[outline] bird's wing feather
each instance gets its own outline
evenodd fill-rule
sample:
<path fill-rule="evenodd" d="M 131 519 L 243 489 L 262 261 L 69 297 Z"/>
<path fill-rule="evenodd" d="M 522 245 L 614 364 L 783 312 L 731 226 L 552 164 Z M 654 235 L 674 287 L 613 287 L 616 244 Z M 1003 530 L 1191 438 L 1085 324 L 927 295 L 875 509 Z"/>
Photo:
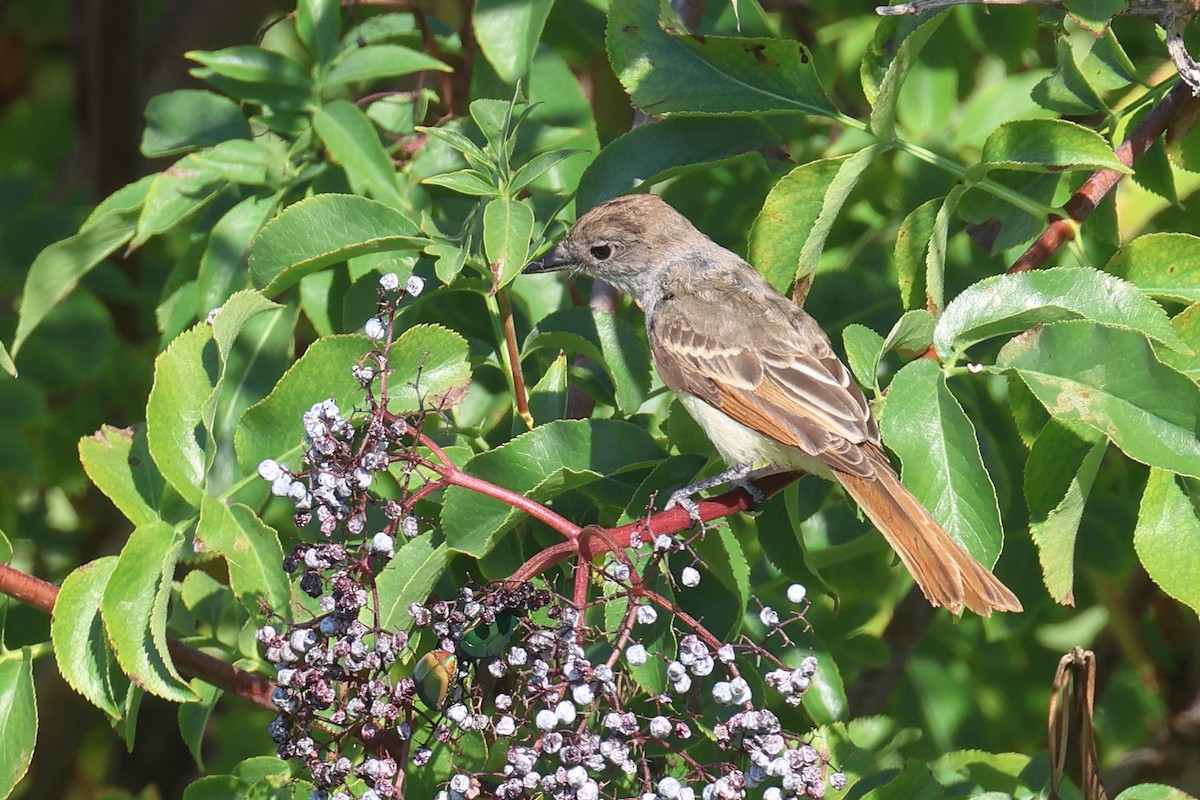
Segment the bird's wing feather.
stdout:
<path fill-rule="evenodd" d="M 696 395 L 738 422 L 846 472 L 864 476 L 872 474 L 879 464 L 861 444 L 878 444 L 878 433 L 865 399 L 812 319 L 780 295 L 768 298 L 784 321 L 762 320 L 762 297 L 750 298 L 737 292 L 722 292 L 722 303 L 733 307 L 719 308 L 694 293 L 678 293 L 663 300 L 656 310 L 651 343 L 656 366 L 669 388 Z"/>

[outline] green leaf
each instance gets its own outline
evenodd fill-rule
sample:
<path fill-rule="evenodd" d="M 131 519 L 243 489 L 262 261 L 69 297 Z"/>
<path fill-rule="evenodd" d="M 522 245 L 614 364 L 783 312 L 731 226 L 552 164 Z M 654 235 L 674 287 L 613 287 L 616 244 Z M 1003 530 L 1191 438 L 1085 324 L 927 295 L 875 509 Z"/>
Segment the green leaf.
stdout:
<path fill-rule="evenodd" d="M 1200 613 L 1200 522 L 1194 502 L 1180 487 L 1174 474 L 1161 469 L 1152 469 L 1144 491 L 1134 534 L 1134 546 L 1140 560 L 1151 578 L 1167 594 L 1190 607 L 1195 612 Z"/>
<path fill-rule="evenodd" d="M 380 625 L 387 630 L 408 630 L 414 624 L 408 609 L 412 603 L 424 603 L 449 566 L 449 551 L 446 544 L 440 544 L 435 547 L 429 535 L 417 537 L 398 548 L 392 558 L 379 573 L 376 579 Z"/>
<path fill-rule="evenodd" d="M 903 306 L 907 310 L 925 309 L 928 303 L 925 291 L 926 277 L 926 254 L 934 234 L 935 226 L 942 203 L 940 199 L 934 198 L 913 209 L 903 220 L 898 231 L 893 259 L 896 265 L 900 293 Z"/>
<path fill-rule="evenodd" d="M 564 492 L 625 471 L 644 467 L 666 455 L 644 429 L 628 423 L 611 420 L 550 421 L 494 449 L 475 456 L 462 469 L 471 475 L 495 483 L 544 504 Z M 450 549 L 479 558 L 487 554 L 501 535 L 514 527 L 525 515 L 506 503 L 457 486 L 447 488 L 442 510 L 442 524 Z"/>
<path fill-rule="evenodd" d="M 1195 381 L 1200 382 L 1200 302 L 1187 308 L 1172 319 L 1172 326 L 1185 346 L 1190 349 L 1191 353 L 1163 348 L 1156 348 L 1156 354 L 1159 360 L 1171 367 L 1187 375 Z"/>
<path fill-rule="evenodd" d="M 894 351 L 909 359 L 923 355 L 931 347 L 935 325 L 935 320 L 930 312 L 922 309 L 907 312 L 895 323 L 885 339 L 883 347 L 883 354 Z"/>
<path fill-rule="evenodd" d="M 7 349 L 1 341 L 0 344 L 0 369 L 2 369 L 12 377 L 17 377 L 18 372 L 14 363 Z"/>
<path fill-rule="evenodd" d="M 183 794 L 183 800 L 227 800 L 231 798 L 251 798 L 251 784 L 233 775 L 209 775 L 200 778 L 188 785 Z"/>
<path fill-rule="evenodd" d="M 1076 62 L 1069 37 L 1059 37 L 1055 43 L 1056 67 L 1053 73 L 1034 87 L 1031 96 L 1042 107 L 1057 113 L 1073 115 L 1084 115 L 1100 112 L 1107 112 L 1107 107 Z"/>
<path fill-rule="evenodd" d="M 203 492 L 205 469 L 205 448 L 197 437 L 197 430 L 212 423 L 204 418 L 202 407 L 214 388 L 204 363 L 204 351 L 212 337 L 212 328 L 203 322 L 177 337 L 155 361 L 155 378 L 147 403 L 147 438 L 150 453 L 164 478 L 188 503 L 198 506 Z"/>
<path fill-rule="evenodd" d="M 633 326 L 624 320 L 611 314 L 592 308 L 572 308 L 552 313 L 543 319 L 531 332 L 522 349 L 523 356 L 542 348 L 565 349 L 568 353 L 584 355 L 603 366 L 613 381 L 616 405 L 624 415 L 631 415 L 639 409 L 649 392 L 651 383 L 651 364 L 647 348 Z"/>
<path fill-rule="evenodd" d="M 1109 169 L 1130 174 L 1130 169 L 1117 158 L 1110 144 L 1095 131 L 1065 120 L 1040 119 L 1011 121 L 999 126 L 988 138 L 984 145 L 981 161 L 988 167 L 1043 172 L 1078 169 L 1087 170 Z"/>
<path fill-rule="evenodd" d="M 1094 35 L 1099 36 L 1106 31 L 1112 18 L 1129 10 L 1128 0 L 1064 0 L 1063 5 L 1071 16 L 1083 27 Z"/>
<path fill-rule="evenodd" d="M 322 107 L 313 117 L 314 130 L 325 144 L 332 160 L 344 168 L 351 183 L 358 191 L 363 189 L 376 199 L 396 208 L 405 208 L 411 204 L 400 192 L 391 159 L 383 147 L 373 124 L 364 112 L 353 103 L 343 100 L 335 100 Z"/>
<path fill-rule="evenodd" d="M 306 49 L 322 64 L 328 63 L 337 51 L 339 33 L 341 26 L 341 4 L 336 0 L 301 0 L 297 3 L 296 14 L 296 32 Z"/>
<path fill-rule="evenodd" d="M 0 728 L 0 797 L 9 797 L 26 774 L 31 763 L 38 731 L 38 713 L 33 671 L 33 653 L 30 647 L 22 647 L 14 653 L 10 652 L 0 663 L 0 713 L 5 722 Z"/>
<path fill-rule="evenodd" d="M 717 579 L 737 597 L 739 611 L 750 605 L 752 596 L 750 566 L 747 555 L 734 531 L 729 526 L 719 525 L 709 531 L 701 538 L 694 542 L 696 553 L 703 561 L 707 572 Z"/>
<path fill-rule="evenodd" d="M 241 109 L 233 100 L 206 90 L 177 90 L 153 96 L 145 108 L 146 127 L 141 142 L 141 153 L 151 158 L 180 154 L 233 139 L 249 139 L 251 131 Z"/>
<path fill-rule="evenodd" d="M 529 393 L 529 409 L 536 425 L 565 417 L 567 397 L 567 359 L 565 353 L 561 351 L 538 382 Z"/>
<path fill-rule="evenodd" d="M 417 126 L 415 130 L 443 142 L 459 153 L 477 170 L 485 174 L 495 170 L 495 166 L 492 159 L 487 155 L 469 138 L 461 132 L 442 127 L 435 127 Z"/>
<path fill-rule="evenodd" d="M 861 62 L 860 75 L 864 92 L 872 106 L 869 127 L 876 137 L 884 141 L 891 139 L 894 134 L 897 104 L 904 81 L 923 47 L 945 18 L 945 14 L 940 12 L 931 14 L 895 16 L 886 16 L 879 21 L 872 40 Z"/>
<path fill-rule="evenodd" d="M 801 255 L 805 248 L 811 231 L 824 211 L 827 193 L 850 158 L 843 157 L 813 161 L 797 167 L 777 182 L 768 195 L 752 227 L 749 240 L 749 260 L 777 290 L 786 293 L 797 279 Z"/>
<path fill-rule="evenodd" d="M 194 701 L 195 696 L 177 673 L 168 654 L 166 624 L 172 577 L 183 537 L 165 523 L 156 522 L 136 528 L 122 550 L 104 590 L 100 611 L 121 668 L 139 687 L 152 694 L 174 702 Z"/>
<path fill-rule="evenodd" d="M 809 163 L 795 169 L 776 184 L 755 221 L 750 238 L 751 261 L 776 288 L 785 293 L 794 283 L 810 278 L 815 272 L 827 237 L 847 198 L 868 166 L 886 150 L 885 145 L 872 145 L 850 156 Z"/>
<path fill-rule="evenodd" d="M 483 212 L 483 234 L 484 248 L 493 276 L 493 292 L 504 287 L 519 275 L 526 264 L 535 221 L 533 209 L 525 201 L 496 198 L 489 202 Z"/>
<path fill-rule="evenodd" d="M 811 685 L 803 697 L 803 706 L 817 724 L 824 725 L 848 720 L 849 710 L 844 684 L 838 667 L 831 654 L 822 646 L 811 653 L 818 659 L 818 668 L 811 680 Z"/>
<path fill-rule="evenodd" d="M 1200 237 L 1184 233 L 1152 233 L 1138 237 L 1118 251 L 1106 266 L 1106 270 L 1133 283 L 1149 295 L 1190 304 L 1200 301 Z"/>
<path fill-rule="evenodd" d="M 1139 332 L 1175 350 L 1188 349 L 1172 328 L 1163 309 L 1139 291 L 1134 285 L 1089 267 L 1059 267 L 991 277 L 970 286 L 949 303 L 938 320 L 934 335 L 934 344 L 943 361 L 950 363 L 971 345 L 989 338 L 1022 332 L 1037 325 L 1069 320 L 1086 319 L 1103 325 Z"/>
<path fill-rule="evenodd" d="M 184 157 L 169 168 L 155 176 L 150 184 L 138 219 L 136 232 L 130 247 L 138 248 L 152 237 L 173 229 L 212 201 L 226 184 L 226 180 L 202 162 L 197 152 Z"/>
<path fill-rule="evenodd" d="M 878 364 L 883 352 L 884 338 L 871 329 L 859 324 L 849 324 L 842 330 L 843 341 L 848 364 L 860 385 L 878 394 L 878 383 L 877 372 Z"/>
<path fill-rule="evenodd" d="M 801 43 L 790 40 L 686 35 L 667 3 L 656 0 L 614 0 L 609 10 L 606 40 L 610 62 L 635 107 L 650 113 L 693 112 L 716 113 L 788 110 L 831 116 L 837 113 L 823 90 L 808 50 Z"/>
<path fill-rule="evenodd" d="M 219 582 L 204 571 L 197 569 L 188 572 L 178 587 L 177 596 L 183 607 L 198 620 L 216 629 L 222 625 L 228 612 L 236 602 L 232 591 L 227 585 Z"/>
<path fill-rule="evenodd" d="M 924 289 L 924 301 L 927 309 L 935 313 L 944 306 L 944 286 L 946 254 L 950 223 L 966 189 L 966 184 L 957 184 L 946 196 L 937 210 L 925 250 Z"/>
<path fill-rule="evenodd" d="M 1157 360 L 1149 343 L 1141 334 L 1080 321 L 1058 323 L 1038 328 L 1006 344 L 996 361 L 999 368 L 1016 372 L 1052 415 L 1064 421 L 1082 421 L 1109 437 L 1127 456 L 1141 462 L 1191 476 L 1200 476 L 1200 386 Z"/>
<path fill-rule="evenodd" d="M 1031 756 L 1015 753 L 993 753 L 975 750 L 960 750 L 946 753 L 929 765 L 936 779 L 944 786 L 962 788 L 966 796 L 978 798 L 987 796 L 986 792 L 1001 793 L 1007 796 L 1036 797 L 1046 780 L 1030 768 Z"/>
<path fill-rule="evenodd" d="M 192 163 L 215 178 L 242 185 L 255 186 L 266 186 L 269 182 L 269 173 L 272 168 L 272 151 L 262 142 L 237 139 L 232 139 L 191 154 Z"/>
<path fill-rule="evenodd" d="M 63 582 L 55 602 L 50 631 L 59 672 L 71 687 L 91 703 L 114 719 L 121 717 L 121 708 L 112 684 L 111 675 L 115 662 L 100 614 L 100 607 L 106 585 L 117 563 L 117 557 L 107 556 L 88 563 L 71 572 Z"/>
<path fill-rule="evenodd" d="M 995 489 L 981 457 L 974 427 L 948 388 L 939 365 L 930 359 L 917 359 L 899 371 L 890 385 L 881 428 L 885 441 L 902 461 L 904 483 L 931 513 L 951 537 L 983 564 L 989 567 L 995 563 L 1002 549 L 1003 535 Z"/>
<path fill-rule="evenodd" d="M 556 150 L 543 153 L 533 158 L 518 169 L 509 183 L 508 188 L 509 195 L 516 194 L 567 159 L 585 151 L 568 149 L 566 150 Z M 578 211 L 578 200 L 576 206 Z"/>
<path fill-rule="evenodd" d="M 230 295 L 234 289 L 244 284 L 247 258 L 252 240 L 274 213 L 278 197 L 261 198 L 252 196 L 241 201 L 227 212 L 213 227 L 200 260 L 197 278 L 198 306 L 202 313 L 220 306 Z"/>
<path fill-rule="evenodd" d="M 342 409 L 349 409 L 362 400 L 362 390 L 348 368 L 371 350 L 371 342 L 363 335 L 342 335 L 322 338 L 313 343 L 279 381 L 269 395 L 243 414 L 235 434 L 235 443 L 241 468 L 249 475 L 264 458 L 279 458 L 289 451 L 298 450 L 304 438 L 301 415 L 318 402 L 331 397 Z M 387 356 L 392 376 L 389 386 L 389 410 L 398 414 L 438 407 L 440 398 L 451 395 L 468 383 L 471 376 L 466 341 L 457 333 L 435 325 L 417 325 L 404 332 L 393 344 Z"/>
<path fill-rule="evenodd" d="M 477 171 L 470 169 L 465 169 L 431 176 L 422 180 L 422 184 L 444 187 L 465 195 L 474 196 L 493 197 L 499 195 L 499 190 Z"/>
<path fill-rule="evenodd" d="M 157 509 L 162 489 L 162 478 L 153 467 L 153 463 L 147 456 L 144 428 L 138 432 L 132 428 L 121 429 L 104 424 L 95 434 L 79 438 L 78 447 L 81 464 L 92 483 L 113 502 L 120 512 L 136 526 L 153 522 L 160 519 Z M 135 455 L 135 435 L 140 453 Z"/>
<path fill-rule="evenodd" d="M 275 530 L 267 525 L 248 507 L 239 503 L 228 506 L 224 500 L 206 496 L 202 501 L 198 526 L 195 533 L 195 550 L 202 553 L 213 552 L 221 555 L 228 565 L 230 586 L 243 607 L 256 614 L 260 600 L 264 600 L 277 613 L 287 613 L 290 593 L 290 583 L 282 568 L 283 553 Z"/>
<path fill-rule="evenodd" d="M 477 0 L 472 18 L 476 38 L 484 55 L 502 81 L 510 85 L 527 76 L 554 0 L 525 0 L 521 2 L 506 0 Z"/>
<path fill-rule="evenodd" d="M 239 45 L 216 51 L 192 51 L 185 53 L 185 57 L 206 66 L 216 74 L 245 84 L 259 84 L 284 89 L 297 96 L 306 96 L 311 89 L 311 79 L 306 70 L 298 63 L 287 56 L 252 45 Z"/>
<path fill-rule="evenodd" d="M 1074 605 L 1073 586 L 1076 540 L 1083 511 L 1109 440 L 1101 434 L 1080 422 L 1066 423 L 1052 419 L 1040 432 L 1031 449 L 1025 469 L 1025 495 L 1030 514 L 1030 534 L 1037 548 L 1045 585 L 1052 598 L 1060 604 Z"/>
<path fill-rule="evenodd" d="M 1177 788 L 1161 784 L 1144 783 L 1125 788 L 1114 800 L 1196 800 L 1193 796 L 1182 790 Z"/>
<path fill-rule="evenodd" d="M 581 177 L 576 198 L 576 210 L 580 214 L 606 200 L 653 184 L 670 177 L 694 171 L 711 169 L 713 165 L 761 148 L 779 146 L 779 135 L 759 120 L 746 116 L 726 117 L 677 115 L 639 126 L 620 136 L 603 148 Z"/>
<path fill-rule="evenodd" d="M 208 722 L 216 703 L 223 694 L 221 690 L 199 679 L 194 679 L 188 684 L 199 700 L 181 704 L 177 713 L 177 717 L 181 735 L 198 768 L 203 772 L 205 768 L 202 756 L 202 746 L 208 727 Z M 236 796 L 230 793 L 228 797 Z"/>
<path fill-rule="evenodd" d="M 265 295 L 272 296 L 288 288 L 305 275 L 329 265 L 361 254 L 418 249 L 425 244 L 417 227 L 407 216 L 385 204 L 352 195 L 322 194 L 293 204 L 265 225 L 253 242 L 249 259 L 250 274 L 255 286 L 260 287 Z"/>
<path fill-rule="evenodd" d="M 21 298 L 20 315 L 12 344 L 12 357 L 17 357 L 23 343 L 50 311 L 75 289 L 81 279 L 106 258 L 131 239 L 136 229 L 137 218 L 154 176 L 148 176 L 119 190 L 103 202 L 84 223 L 77 234 L 50 245 L 41 251 L 29 268 Z"/>
<path fill-rule="evenodd" d="M 417 50 L 394 44 L 379 44 L 345 50 L 331 65 L 331 69 L 325 80 L 327 86 L 336 86 L 375 80 L 382 78 L 393 78 L 428 70 L 448 72 L 452 69 L 437 59 Z"/>
<path fill-rule="evenodd" d="M 280 309 L 284 307 L 269 300 L 259 293 L 251 290 L 243 290 L 229 297 L 212 319 L 213 338 L 217 345 L 222 361 L 222 378 L 224 370 L 224 363 L 229 358 L 236 339 L 248 321 L 259 314 L 267 311 Z"/>

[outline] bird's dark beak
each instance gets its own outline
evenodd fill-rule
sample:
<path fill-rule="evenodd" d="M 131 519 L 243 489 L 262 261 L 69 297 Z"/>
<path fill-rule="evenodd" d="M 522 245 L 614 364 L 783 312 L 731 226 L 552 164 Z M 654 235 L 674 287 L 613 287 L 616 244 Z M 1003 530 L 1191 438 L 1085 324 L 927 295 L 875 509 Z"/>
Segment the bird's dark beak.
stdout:
<path fill-rule="evenodd" d="M 570 262 L 561 258 L 559 254 L 559 248 L 556 246 L 542 256 L 525 267 L 522 272 L 524 274 L 534 274 L 550 272 L 562 270 L 570 266 Z"/>

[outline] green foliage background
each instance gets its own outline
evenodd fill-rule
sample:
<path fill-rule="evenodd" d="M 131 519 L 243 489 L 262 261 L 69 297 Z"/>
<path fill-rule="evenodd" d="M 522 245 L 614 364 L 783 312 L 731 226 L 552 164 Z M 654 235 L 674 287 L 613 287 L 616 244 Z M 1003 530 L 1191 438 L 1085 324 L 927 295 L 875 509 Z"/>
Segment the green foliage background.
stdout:
<path fill-rule="evenodd" d="M 1149 151 L 1044 271 L 998 279 L 1093 170 L 1123 167 L 1112 151 L 1175 80 L 1155 26 L 1095 3 L 1067 3 L 1068 10 L 962 8 L 921 19 L 876 17 L 871 2 L 697 4 L 687 26 L 651 0 L 420 2 L 421 12 L 315 2 L 252 35 L 289 8 L 227 9 L 228 27 L 159 57 L 172 65 L 143 74 L 141 161 L 95 147 L 97 115 L 78 112 L 117 91 L 66 43 L 111 36 L 66 2 L 13 2 L 0 9 L 0 54 L 11 62 L 0 119 L 0 338 L 20 377 L 0 379 L 0 415 L 9 425 L 0 454 L 0 526 L 11 565 L 64 586 L 56 620 L 8 601 L 0 691 L 12 708 L 0 751 L 15 783 L 38 729 L 27 796 L 178 796 L 190 779 L 282 780 L 264 729 L 271 716 L 183 680 L 162 657 L 167 635 L 212 648 L 248 669 L 262 668 L 252 638 L 260 596 L 286 607 L 291 589 L 277 565 L 296 537 L 286 506 L 270 504 L 253 465 L 299 453 L 299 412 L 328 395 L 352 406 L 356 387 L 349 375 L 382 272 L 422 275 L 428 288 L 405 312 L 392 366 L 461 401 L 436 435 L 465 469 L 553 506 L 577 523 L 622 524 L 643 516 L 647 497 L 716 467 L 711 448 L 652 373 L 638 310 L 619 300 L 614 313 L 588 309 L 586 282 L 516 277 L 580 212 L 623 191 L 653 187 L 716 241 L 748 257 L 780 290 L 810 286 L 805 300 L 869 392 L 908 483 L 1021 598 L 1026 612 L 984 620 L 926 613 L 880 539 L 826 486 L 806 479 L 749 516 L 730 518 L 704 554 L 718 579 L 693 611 L 737 631 L 753 625 L 752 595 L 774 603 L 795 579 L 815 598 L 802 648 L 820 654 L 826 682 L 805 709 L 843 756 L 860 796 L 1038 794 L 1048 778 L 1045 715 L 1056 663 L 1075 645 L 1097 653 L 1096 739 L 1109 789 L 1156 781 L 1199 793 L 1187 714 L 1200 700 L 1200 483 L 1200 227 L 1187 202 L 1200 186 L 1200 136 L 1182 124 Z M 503 578 L 555 535 L 494 503 L 453 488 L 424 508 L 439 539 L 398 557 L 399 569 L 431 569 L 445 590 L 468 574 Z M 148 56 L 173 19 L 170 3 L 132 3 L 130 47 Z M 518 414 L 504 325 L 512 317 L 535 429 Z M 1143 786 L 1127 797 L 1172 796 Z"/>

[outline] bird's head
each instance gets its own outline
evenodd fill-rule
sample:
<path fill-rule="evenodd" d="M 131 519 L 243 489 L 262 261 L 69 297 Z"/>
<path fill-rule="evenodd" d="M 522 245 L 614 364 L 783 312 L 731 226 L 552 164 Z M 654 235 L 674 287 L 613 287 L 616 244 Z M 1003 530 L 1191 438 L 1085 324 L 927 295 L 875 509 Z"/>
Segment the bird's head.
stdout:
<path fill-rule="evenodd" d="M 610 200 L 590 210 L 579 219 L 564 238 L 541 258 L 525 268 L 526 274 L 565 270 L 587 274 L 604 280 L 637 298 L 644 297 L 648 286 L 659 280 L 658 272 L 685 254 L 685 250 L 697 241 L 708 241 L 686 218 L 656 195 L 636 194 Z"/>

